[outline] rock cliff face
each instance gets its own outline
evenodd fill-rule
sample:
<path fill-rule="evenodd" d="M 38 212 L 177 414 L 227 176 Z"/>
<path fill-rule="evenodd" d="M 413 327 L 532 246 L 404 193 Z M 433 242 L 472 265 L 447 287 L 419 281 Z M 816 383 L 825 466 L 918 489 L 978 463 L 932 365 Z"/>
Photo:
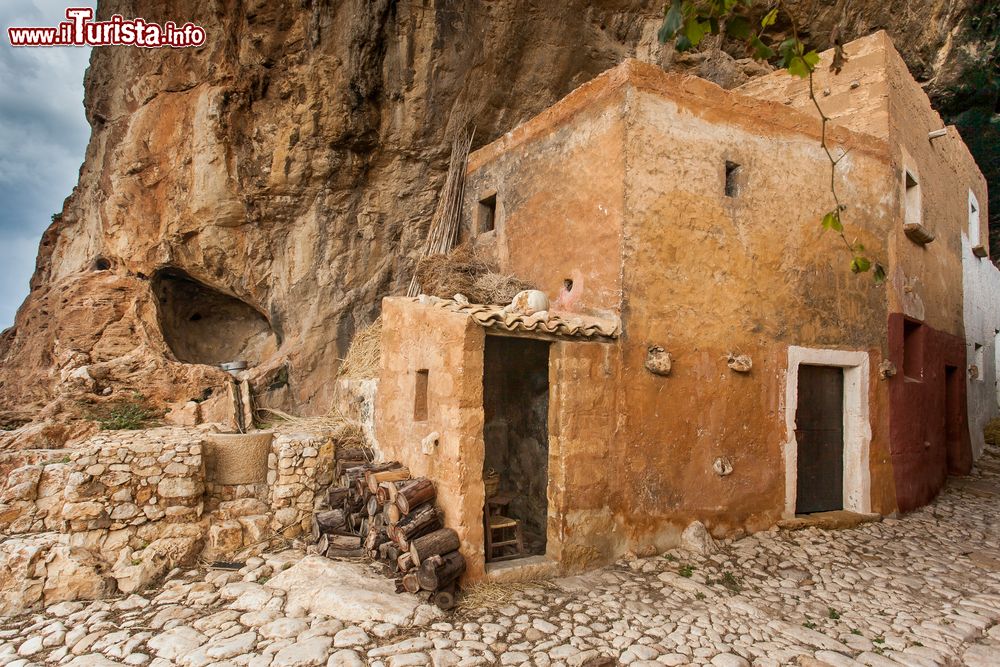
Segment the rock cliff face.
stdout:
<path fill-rule="evenodd" d="M 326 0 L 106 1 L 99 5 L 99 17 L 118 13 L 159 21 L 193 21 L 208 29 L 208 43 L 198 50 L 95 48 L 86 78 L 86 109 L 93 131 L 78 185 L 41 241 L 31 294 L 0 342 L 0 407 L 8 424 L 81 412 L 80 401 L 100 402 L 136 390 L 157 404 L 203 398 L 228 377 L 206 364 L 247 359 L 262 402 L 305 414 L 328 411 L 337 367 L 356 329 L 376 317 L 381 296 L 405 290 L 446 170 L 451 136 L 462 127 L 475 126 L 475 146 L 483 145 L 546 107 L 577 86 L 629 56 L 691 71 L 731 87 L 762 68 L 717 51 L 678 58 L 655 42 L 663 1 L 607 0 L 602 2 Z M 895 39 L 910 66 L 945 113 L 967 127 L 985 171 L 998 169 L 995 145 L 983 131 L 994 112 L 997 8 L 975 0 L 875 1 L 797 3 L 811 42 L 823 48 L 837 22 L 845 40 L 885 27 Z"/>

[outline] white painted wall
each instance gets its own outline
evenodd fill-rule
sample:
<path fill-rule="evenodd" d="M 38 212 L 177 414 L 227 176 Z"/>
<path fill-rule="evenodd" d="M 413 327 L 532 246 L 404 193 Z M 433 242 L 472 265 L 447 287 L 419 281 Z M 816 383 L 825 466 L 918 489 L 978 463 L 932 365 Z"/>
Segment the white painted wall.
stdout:
<path fill-rule="evenodd" d="M 962 233 L 964 321 L 966 335 L 967 363 L 966 369 L 968 417 L 974 459 L 978 459 L 984 448 L 983 428 L 990 419 L 1000 416 L 1000 401 L 998 401 L 996 340 L 1000 325 L 1000 272 L 988 258 L 979 258 L 973 255 L 969 234 Z M 978 369 L 978 377 L 974 379 L 969 371 L 974 364 Z M 982 349 L 977 353 L 976 344 L 982 345 Z"/>

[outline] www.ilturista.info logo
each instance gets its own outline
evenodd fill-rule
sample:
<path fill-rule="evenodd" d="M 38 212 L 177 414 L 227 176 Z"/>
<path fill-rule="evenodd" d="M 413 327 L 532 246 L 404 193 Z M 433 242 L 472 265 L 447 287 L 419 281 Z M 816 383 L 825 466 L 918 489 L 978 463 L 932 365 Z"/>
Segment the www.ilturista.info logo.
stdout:
<path fill-rule="evenodd" d="M 54 27 L 8 27 L 7 32 L 11 46 L 90 46 L 123 45 L 148 48 L 171 47 L 198 47 L 205 43 L 206 31 L 201 27 L 190 22 L 178 27 L 172 20 L 162 24 L 148 22 L 140 18 L 126 19 L 116 14 L 106 21 L 92 21 L 94 10 L 87 7 L 69 7 L 65 13 L 67 20 Z"/>

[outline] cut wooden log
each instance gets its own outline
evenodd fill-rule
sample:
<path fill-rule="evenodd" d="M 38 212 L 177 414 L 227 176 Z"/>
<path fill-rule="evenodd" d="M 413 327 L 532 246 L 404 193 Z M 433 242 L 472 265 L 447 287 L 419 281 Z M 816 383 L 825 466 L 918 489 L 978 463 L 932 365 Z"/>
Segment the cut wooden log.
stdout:
<path fill-rule="evenodd" d="M 443 524 L 441 514 L 430 502 L 421 506 L 408 515 L 401 518 L 395 526 L 395 541 L 399 547 L 409 549 L 409 542 L 418 537 L 441 528 Z"/>
<path fill-rule="evenodd" d="M 365 538 L 364 548 L 370 551 L 377 550 L 380 545 L 388 540 L 384 530 L 382 530 L 378 527 L 373 525 L 369 528 L 366 539 Z"/>
<path fill-rule="evenodd" d="M 444 611 L 449 611 L 455 607 L 457 602 L 457 593 L 455 585 L 450 585 L 444 589 L 435 592 L 432 597 L 433 604 Z"/>
<path fill-rule="evenodd" d="M 464 557 L 457 551 L 453 551 L 444 555 L 438 555 L 430 556 L 421 563 L 417 571 L 418 582 L 423 590 L 435 591 L 444 589 L 453 582 L 465 571 L 466 563 Z"/>
<path fill-rule="evenodd" d="M 365 475 L 370 492 L 376 493 L 379 486 L 382 482 L 391 482 L 409 479 L 411 475 L 409 469 L 397 463 L 398 467 L 386 470 L 370 471 Z"/>
<path fill-rule="evenodd" d="M 326 557 L 331 558 L 364 558 L 368 553 L 362 548 L 350 550 L 343 550 L 330 547 L 326 553 Z"/>
<path fill-rule="evenodd" d="M 316 543 L 316 551 L 318 554 L 325 555 L 329 547 L 329 541 L 327 535 L 323 534 L 325 535 L 321 535 Z"/>
<path fill-rule="evenodd" d="M 373 517 L 380 511 L 381 507 L 375 495 L 371 495 L 368 500 L 367 505 L 367 513 L 369 517 Z"/>
<path fill-rule="evenodd" d="M 380 482 L 376 491 L 375 495 L 380 505 L 384 505 L 388 502 L 389 488 L 392 484 L 391 482 Z"/>
<path fill-rule="evenodd" d="M 344 535 L 330 534 L 325 536 L 328 542 L 328 547 L 327 551 L 351 551 L 359 549 L 362 545 L 360 536 L 350 536 Z"/>
<path fill-rule="evenodd" d="M 387 525 L 395 525 L 401 518 L 401 513 L 396 505 L 391 503 L 386 503 L 383 508 L 383 514 Z"/>
<path fill-rule="evenodd" d="M 414 565 L 420 565 L 425 559 L 436 555 L 447 554 L 460 548 L 460 541 L 457 533 L 452 529 L 446 527 L 416 538 L 410 541 L 409 548 Z"/>
<path fill-rule="evenodd" d="M 355 534 L 361 534 L 365 517 L 359 512 L 354 512 L 349 515 L 349 520 L 348 525 L 350 530 Z"/>
<path fill-rule="evenodd" d="M 388 502 L 395 504 L 399 489 L 414 481 L 412 480 L 403 480 L 401 481 L 391 482 L 388 489 Z"/>
<path fill-rule="evenodd" d="M 401 572 L 407 572 L 413 568 L 412 560 L 409 551 L 399 552 L 396 563 L 397 570 Z"/>
<path fill-rule="evenodd" d="M 347 487 L 332 487 L 328 490 L 327 497 L 327 503 L 330 508 L 340 508 L 348 497 L 349 491 Z"/>
<path fill-rule="evenodd" d="M 340 509 L 334 509 L 314 513 L 312 519 L 312 533 L 314 541 L 319 539 L 321 535 L 334 532 L 344 532 L 347 528 L 347 524 L 344 512 Z"/>
<path fill-rule="evenodd" d="M 400 553 L 398 548 L 391 541 L 387 541 L 379 545 L 379 559 L 388 564 L 395 570 L 397 566 L 397 561 Z"/>
<path fill-rule="evenodd" d="M 418 593 L 421 589 L 416 573 L 410 572 L 403 576 L 402 583 L 405 590 L 410 593 Z"/>
<path fill-rule="evenodd" d="M 396 498 L 396 503 L 402 514 L 407 515 L 414 509 L 420 505 L 432 501 L 436 496 L 436 490 L 433 482 L 425 478 L 420 478 L 398 490 Z"/>

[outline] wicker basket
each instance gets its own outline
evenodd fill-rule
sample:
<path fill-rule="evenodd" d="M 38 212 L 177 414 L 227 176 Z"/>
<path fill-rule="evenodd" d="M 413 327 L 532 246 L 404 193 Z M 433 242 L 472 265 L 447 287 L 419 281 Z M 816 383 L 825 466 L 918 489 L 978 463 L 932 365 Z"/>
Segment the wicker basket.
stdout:
<path fill-rule="evenodd" d="M 213 484 L 227 485 L 256 484 L 266 482 L 268 467 L 268 458 L 273 438 L 273 431 L 259 431 L 250 433 L 216 433 L 206 434 L 205 458 L 207 480 Z"/>
<path fill-rule="evenodd" d="M 499 489 L 500 481 L 500 475 L 495 471 L 491 469 L 483 475 L 483 480 L 486 498 L 490 498 L 496 495 Z"/>

